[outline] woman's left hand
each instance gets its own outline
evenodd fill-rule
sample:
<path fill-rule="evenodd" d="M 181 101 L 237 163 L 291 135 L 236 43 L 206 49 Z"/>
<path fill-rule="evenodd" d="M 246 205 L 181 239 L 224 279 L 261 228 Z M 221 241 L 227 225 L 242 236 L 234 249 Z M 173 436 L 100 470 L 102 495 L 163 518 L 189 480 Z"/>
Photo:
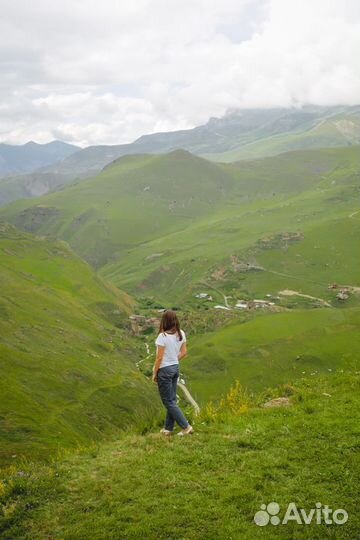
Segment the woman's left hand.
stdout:
<path fill-rule="evenodd" d="M 152 381 L 155 383 L 157 383 L 157 373 L 153 373 L 152 377 Z"/>

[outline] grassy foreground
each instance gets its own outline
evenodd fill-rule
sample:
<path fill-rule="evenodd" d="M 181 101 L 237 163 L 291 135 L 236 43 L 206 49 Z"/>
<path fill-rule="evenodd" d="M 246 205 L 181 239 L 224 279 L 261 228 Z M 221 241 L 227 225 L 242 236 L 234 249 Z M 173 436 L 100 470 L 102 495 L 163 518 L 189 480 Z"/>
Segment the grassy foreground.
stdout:
<path fill-rule="evenodd" d="M 290 393 L 291 407 L 266 410 L 258 406 L 271 396 L 248 397 L 243 391 L 233 391 L 218 409 L 208 406 L 195 422 L 196 434 L 187 438 L 163 438 L 156 433 L 145 436 L 126 434 L 117 441 L 65 456 L 62 460 L 46 466 L 20 462 L 3 471 L 0 485 L 2 538 L 47 539 L 187 539 L 295 539 L 356 538 L 360 525 L 356 496 L 359 483 L 359 400 L 360 377 L 356 372 L 344 372 L 308 380 L 303 379 L 294 387 L 285 387 L 273 392 L 273 397 Z M 291 523 L 258 527 L 253 520 L 262 503 L 279 503 L 281 520 L 289 503 L 293 502 L 308 513 L 319 502 L 334 509 L 344 508 L 349 516 L 347 523 L 340 525 L 313 522 L 309 525 Z"/>

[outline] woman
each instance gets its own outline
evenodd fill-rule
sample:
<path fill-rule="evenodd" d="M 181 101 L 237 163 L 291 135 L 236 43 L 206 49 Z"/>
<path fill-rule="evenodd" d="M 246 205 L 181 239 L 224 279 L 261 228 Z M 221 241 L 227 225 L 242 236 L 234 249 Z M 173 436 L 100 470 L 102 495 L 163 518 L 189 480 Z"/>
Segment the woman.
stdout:
<path fill-rule="evenodd" d="M 190 434 L 194 431 L 177 404 L 176 394 L 176 390 L 179 373 L 179 361 L 187 355 L 186 337 L 185 333 L 180 327 L 179 321 L 175 312 L 171 310 L 166 310 L 163 314 L 160 325 L 158 336 L 155 342 L 157 346 L 157 353 L 153 371 L 153 381 L 157 383 L 161 399 L 167 411 L 165 423 L 165 427 L 160 431 L 165 435 L 170 435 L 173 433 L 175 422 L 183 429 L 177 434 L 181 436 Z"/>

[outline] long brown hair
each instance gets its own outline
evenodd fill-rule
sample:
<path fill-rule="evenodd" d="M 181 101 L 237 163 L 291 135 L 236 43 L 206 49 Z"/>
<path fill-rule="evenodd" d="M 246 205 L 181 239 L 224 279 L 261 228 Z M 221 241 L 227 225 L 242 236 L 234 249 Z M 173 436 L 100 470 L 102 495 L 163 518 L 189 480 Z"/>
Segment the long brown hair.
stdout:
<path fill-rule="evenodd" d="M 172 310 L 168 309 L 163 314 L 160 322 L 159 333 L 171 331 L 168 333 L 174 333 L 173 330 L 175 330 L 178 335 L 180 341 L 182 341 L 182 334 L 180 328 L 180 324 L 176 312 Z"/>

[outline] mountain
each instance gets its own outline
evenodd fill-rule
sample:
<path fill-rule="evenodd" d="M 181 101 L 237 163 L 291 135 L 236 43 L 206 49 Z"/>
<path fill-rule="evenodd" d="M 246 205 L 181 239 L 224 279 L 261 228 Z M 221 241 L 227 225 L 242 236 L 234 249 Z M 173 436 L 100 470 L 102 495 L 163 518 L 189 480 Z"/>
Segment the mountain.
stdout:
<path fill-rule="evenodd" d="M 151 424 L 158 404 L 153 386 L 136 368 L 135 362 L 143 353 L 143 347 L 129 337 L 128 318 L 133 308 L 133 302 L 128 296 L 96 276 L 88 265 L 76 256 L 64 242 L 48 238 L 40 238 L 20 231 L 1 221 L 0 232 L 1 295 L 0 302 L 0 439 L 1 443 L 0 462 L 8 462 L 13 454 L 18 457 L 47 456 L 64 447 L 80 446 L 107 436 L 112 437 L 122 430 L 145 421 Z"/>
<path fill-rule="evenodd" d="M 212 118 L 205 125 L 187 130 L 146 135 L 129 144 L 109 146 L 92 146 L 75 152 L 60 162 L 43 168 L 34 174 L 12 178 L 0 183 L 0 206 L 18 198 L 33 197 L 57 189 L 62 185 L 98 174 L 106 165 L 124 155 L 151 153 L 165 153 L 181 148 L 214 161 L 233 162 L 242 159 L 254 159 L 259 157 L 275 155 L 292 150 L 355 145 L 360 143 L 360 106 L 349 107 L 345 106 L 331 107 L 305 106 L 300 108 L 257 109 L 231 111 L 222 118 Z"/>
<path fill-rule="evenodd" d="M 126 156 L 109 166 L 98 176 L 68 187 L 61 191 L 46 195 L 38 199 L 18 201 L 3 209 L 0 214 L 25 230 L 42 234 L 50 233 L 65 239 L 76 251 L 97 269 L 111 260 L 124 257 L 128 249 L 168 233 L 188 226 L 191 222 L 209 214 L 219 205 L 231 188 L 233 181 L 233 176 L 217 165 L 184 151 L 175 151 L 164 155 L 144 155 Z"/>
<path fill-rule="evenodd" d="M 124 256 L 115 255 L 101 270 L 101 274 L 119 286 L 136 295 L 155 296 L 159 302 L 181 302 L 181 306 L 200 304 L 194 299 L 197 293 L 208 292 L 219 305 L 224 303 L 224 294 L 237 298 L 262 298 L 266 294 L 276 295 L 279 290 L 290 289 L 325 298 L 329 296 L 328 283 L 335 282 L 360 286 L 356 260 L 360 257 L 357 235 L 359 234 L 360 154 L 358 146 L 352 148 L 293 152 L 270 158 L 219 167 L 235 178 L 231 186 L 204 217 L 189 220 L 175 231 L 170 228 L 182 214 L 182 200 L 178 200 L 178 207 L 168 218 L 166 229 L 155 238 L 142 243 L 124 246 Z M 287 304 L 284 297 L 281 304 Z"/>
<path fill-rule="evenodd" d="M 143 136 L 129 144 L 109 146 L 91 146 L 74 154 L 60 164 L 51 168 L 51 172 L 58 174 L 66 174 L 71 173 L 75 176 L 87 176 L 96 172 L 112 161 L 126 154 L 153 153 L 165 153 L 181 148 L 197 155 L 204 156 L 215 161 L 233 161 L 274 155 L 291 150 L 338 146 L 346 146 L 360 143 L 360 106 L 335 106 L 331 107 L 306 106 L 299 108 L 253 109 L 231 111 L 222 118 L 212 118 L 204 125 L 191 129 L 171 132 L 157 133 Z"/>
<path fill-rule="evenodd" d="M 55 235 L 69 242 L 72 247 L 107 279 L 131 294 L 155 297 L 160 303 L 181 301 L 182 306 L 195 304 L 195 292 L 211 289 L 218 303 L 223 303 L 223 294 L 252 296 L 274 293 L 279 287 L 298 290 L 308 290 L 308 294 L 328 298 L 327 283 L 333 281 L 358 285 L 356 258 L 360 256 L 355 238 L 358 233 L 358 203 L 360 168 L 360 153 L 358 147 L 291 152 L 272 157 L 232 164 L 216 164 L 182 150 L 163 155 L 137 155 L 123 157 L 109 166 L 98 176 L 37 199 L 15 202 L 0 211 L 0 217 L 29 232 Z M 261 271 L 245 271 L 247 263 L 252 268 L 261 267 Z M 336 237 L 336 249 L 331 243 Z"/>
<path fill-rule="evenodd" d="M 45 144 L 38 144 L 31 141 L 23 145 L 11 145 L 0 142 L 0 177 L 15 175 L 32 172 L 40 168 L 51 165 L 66 158 L 79 149 L 77 146 L 59 141 L 55 141 Z"/>
<path fill-rule="evenodd" d="M 344 146 L 360 143 L 360 106 L 349 107 L 345 106 L 331 107 L 306 106 L 299 108 L 253 109 L 231 111 L 222 118 L 212 118 L 205 125 L 189 130 L 149 135 L 140 138 L 133 144 L 145 151 L 167 151 L 177 148 L 182 148 L 216 161 L 235 161 L 239 159 L 253 159 L 259 157 L 274 155 L 291 150 L 337 146 Z"/>

